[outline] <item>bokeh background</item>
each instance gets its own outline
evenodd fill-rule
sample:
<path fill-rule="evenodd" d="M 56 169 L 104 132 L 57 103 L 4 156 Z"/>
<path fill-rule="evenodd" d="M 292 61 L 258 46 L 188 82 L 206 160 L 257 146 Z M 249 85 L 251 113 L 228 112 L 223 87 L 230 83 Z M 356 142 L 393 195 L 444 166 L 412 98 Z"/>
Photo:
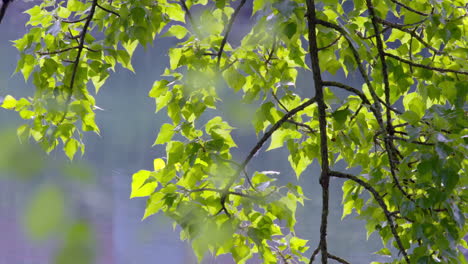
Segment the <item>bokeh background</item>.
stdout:
<path fill-rule="evenodd" d="M 135 53 L 133 63 L 136 74 L 118 67 L 96 97 L 97 105 L 104 110 L 97 112 L 97 122 L 101 130 L 101 135 L 85 133 L 86 153 L 72 162 L 68 161 L 60 149 L 46 155 L 38 146 L 24 142 L 20 144 L 15 134 L 15 128 L 23 122 L 15 112 L 0 109 L 0 264 L 86 263 L 113 264 L 160 263 L 182 264 L 197 263 L 188 243 L 180 241 L 178 229 L 173 230 L 171 222 L 160 214 L 141 221 L 146 203 L 145 198 L 129 199 L 132 174 L 141 169 L 151 169 L 153 159 L 164 156 L 163 146 L 151 147 L 161 124 L 169 121 L 163 112 L 156 114 L 154 100 L 146 95 L 168 63 L 167 49 L 177 42 L 173 38 L 156 39 L 148 50 L 139 47 Z M 308 199 L 303 207 L 298 208 L 298 236 L 311 241 L 310 246 L 316 248 L 319 238 L 321 203 L 321 191 L 318 182 L 319 168 L 315 162 L 298 181 L 288 163 L 286 150 L 274 150 L 257 155 L 248 167 L 249 172 L 268 170 L 280 171 L 279 179 L 281 183 L 291 182 L 302 185 Z M 352 263 L 367 263 L 383 259 L 371 253 L 380 249 L 381 243 L 375 234 L 366 239 L 365 222 L 355 219 L 353 215 L 341 220 L 341 180 L 334 179 L 331 188 L 332 194 L 330 203 L 329 246 L 333 254 L 343 257 Z M 30 82 L 26 83 L 20 74 L 13 75 L 19 55 L 10 41 L 20 38 L 27 30 L 24 26 L 28 15 L 21 13 L 37 1 L 27 2 L 15 1 L 10 7 L 6 16 L 0 27 L 0 98 L 8 94 L 16 97 L 33 95 L 35 89 Z M 239 160 L 243 159 L 257 139 L 253 130 L 248 127 L 256 106 L 241 105 L 240 96 L 227 89 L 222 92 L 225 99 L 220 106 L 225 117 L 236 129 L 233 135 L 239 147 L 233 155 Z M 255 20 L 251 15 L 251 7 L 247 6 L 237 21 L 231 38 L 234 42 L 240 40 Z M 297 85 L 297 93 L 303 96 L 313 96 L 312 80 L 310 73 L 302 72 Z M 327 76 L 360 87 L 360 80 L 352 74 L 346 79 L 341 71 L 335 76 Z M 207 258 L 204 263 L 234 263 L 229 257 Z M 260 263 L 257 259 L 249 263 Z"/>

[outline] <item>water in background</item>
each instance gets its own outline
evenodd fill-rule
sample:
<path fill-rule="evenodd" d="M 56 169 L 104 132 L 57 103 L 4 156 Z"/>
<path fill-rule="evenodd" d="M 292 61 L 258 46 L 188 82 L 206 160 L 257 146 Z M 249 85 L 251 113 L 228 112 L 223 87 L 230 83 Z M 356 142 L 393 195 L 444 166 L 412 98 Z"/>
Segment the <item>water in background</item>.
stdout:
<path fill-rule="evenodd" d="M 98 264 L 168 263 L 181 264 L 196 262 L 187 244 L 180 241 L 178 231 L 173 231 L 172 224 L 163 216 L 157 215 L 141 221 L 145 205 L 145 199 L 129 199 L 131 175 L 140 169 L 151 169 L 153 159 L 164 155 L 163 147 L 151 147 L 161 124 L 169 121 L 163 113 L 154 115 L 154 101 L 146 95 L 168 62 L 166 51 L 174 42 L 172 38 L 155 41 L 154 46 L 145 53 L 141 47 L 137 49 L 133 61 L 136 74 L 118 68 L 96 97 L 97 105 L 104 110 L 97 112 L 97 122 L 101 129 L 101 136 L 87 133 L 85 137 L 86 149 L 85 157 L 77 160 L 90 166 L 95 177 L 91 184 L 71 184 L 60 168 L 66 161 L 61 151 L 56 151 L 46 157 L 39 150 L 37 155 L 48 165 L 36 176 L 23 180 L 0 178 L 0 264 L 51 263 L 53 253 L 59 246 L 59 242 L 53 239 L 37 242 L 28 238 L 22 224 L 24 210 L 34 189 L 50 182 L 58 182 L 69 190 L 67 194 L 74 204 L 72 216 L 87 218 L 93 223 L 97 241 Z M 353 263 L 368 263 L 378 258 L 371 254 L 381 246 L 375 235 L 366 241 L 365 223 L 349 217 L 341 221 L 341 180 L 333 180 L 331 190 L 329 233 L 329 246 L 333 254 L 343 257 Z M 0 97 L 9 94 L 20 96 L 34 93 L 31 83 L 25 84 L 21 75 L 11 76 L 19 55 L 9 41 L 20 37 L 24 32 L 25 15 L 20 13 L 25 10 L 25 3 L 18 1 L 11 8 L 0 28 Z M 303 175 L 300 181 L 309 199 L 303 207 L 298 207 L 298 235 L 311 241 L 311 247 L 316 247 L 319 236 L 321 193 L 318 182 L 319 168 L 315 163 Z M 249 172 L 257 170 L 276 170 L 281 172 L 280 181 L 298 183 L 288 163 L 286 151 L 276 150 L 261 154 L 250 163 Z M 250 146 L 257 141 L 252 130 L 237 130 L 234 135 L 239 146 L 234 156 L 240 159 L 245 156 Z M 0 109 L 0 129 L 13 128 L 22 122 L 16 113 Z M 312 90 L 310 76 L 303 76 L 298 85 L 299 93 L 306 94 Z M 208 259 L 205 263 L 234 263 L 228 258 L 222 257 L 217 259 Z M 230 117 L 234 125 L 242 126 L 242 120 Z M 224 103 L 235 109 L 237 101 Z M 239 36 L 243 31 L 241 25 L 237 25 Z M 27 167 L 29 158 L 23 161 Z M 350 78 L 347 82 L 358 82 Z"/>

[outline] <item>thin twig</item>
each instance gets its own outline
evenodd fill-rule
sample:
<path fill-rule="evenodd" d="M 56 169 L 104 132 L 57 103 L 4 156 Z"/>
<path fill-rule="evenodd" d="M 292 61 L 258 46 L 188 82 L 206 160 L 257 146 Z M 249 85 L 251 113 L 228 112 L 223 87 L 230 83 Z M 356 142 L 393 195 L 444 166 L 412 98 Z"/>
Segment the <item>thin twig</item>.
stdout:
<path fill-rule="evenodd" d="M 84 21 L 88 19 L 88 17 L 86 17 L 76 20 L 65 20 L 59 18 L 59 17 L 55 17 L 60 20 L 60 22 L 72 24 L 77 23 Z"/>
<path fill-rule="evenodd" d="M 420 15 L 423 16 L 429 16 L 429 14 L 419 11 L 408 6 L 396 0 L 390 0 L 394 3 L 410 11 Z"/>
<path fill-rule="evenodd" d="M 407 263 L 410 263 L 408 255 L 404 247 L 400 237 L 397 231 L 397 227 L 394 221 L 393 221 L 391 212 L 389 211 L 385 202 L 380 194 L 368 183 L 353 175 L 340 172 L 336 171 L 330 171 L 330 175 L 336 177 L 340 178 L 349 179 L 355 182 L 364 188 L 371 193 L 381 208 L 383 210 L 392 233 L 394 237 L 400 251 L 403 255 Z"/>
<path fill-rule="evenodd" d="M 313 252 L 310 258 L 309 263 L 310 264 L 312 264 L 316 256 L 320 250 L 320 242 L 319 244 L 315 250 Z"/>
<path fill-rule="evenodd" d="M 290 119 L 290 120 L 287 121 L 287 122 L 295 125 L 301 127 L 305 128 L 305 129 L 309 131 L 306 131 L 312 134 L 314 134 L 318 131 L 315 130 L 310 126 L 306 124 L 299 122 Z"/>
<path fill-rule="evenodd" d="M 241 0 L 241 1 L 237 8 L 236 8 L 229 21 L 226 29 L 224 33 L 224 36 L 221 42 L 219 50 L 217 56 L 217 66 L 219 70 L 219 68 L 221 59 L 224 48 L 227 42 L 227 39 L 232 29 L 233 24 L 235 20 L 241 9 L 246 2 L 246 0 Z"/>
<path fill-rule="evenodd" d="M 66 52 L 70 50 L 77 49 L 81 46 L 72 46 L 74 47 L 69 47 L 64 49 L 48 52 L 36 52 L 40 55 L 52 55 Z"/>
<path fill-rule="evenodd" d="M 340 34 L 336 39 L 329 44 L 323 47 L 317 49 L 319 50 L 319 51 L 327 49 L 336 44 L 339 40 L 340 38 L 341 40 L 342 35 Z"/>
<path fill-rule="evenodd" d="M 343 264 L 349 264 L 351 263 L 347 261 L 342 258 L 339 257 L 331 254 L 329 252 L 328 254 L 328 258 L 335 260 Z"/>
<path fill-rule="evenodd" d="M 65 119 L 67 114 L 68 114 L 70 102 L 71 102 L 73 93 L 78 66 L 80 61 L 82 52 L 85 47 L 85 37 L 88 30 L 90 26 L 91 21 L 95 13 L 96 8 L 98 4 L 97 0 L 93 0 L 91 5 L 89 14 L 81 32 L 79 36 L 80 36 L 77 54 L 74 61 L 72 70 L 72 74 L 70 79 L 70 83 L 68 88 L 69 92 L 66 99 L 66 109 L 62 117 L 57 124 L 56 129 L 62 124 Z"/>
<path fill-rule="evenodd" d="M 303 110 L 308 106 L 316 102 L 315 97 L 311 98 L 297 107 L 288 112 L 269 129 L 256 144 L 251 150 L 247 156 L 244 160 L 240 165 L 234 174 L 231 179 L 223 190 L 224 195 L 222 196 L 221 203 L 224 205 L 225 202 L 229 193 L 229 190 L 238 178 L 241 173 L 246 167 L 247 165 L 255 155 L 262 147 L 265 143 L 272 135 L 275 131 L 281 127 L 286 121 L 297 113 Z"/>
<path fill-rule="evenodd" d="M 380 18 L 381 17 L 376 17 L 376 20 L 380 23 L 389 27 L 394 28 L 409 34 L 416 39 L 421 43 L 427 48 L 434 52 L 436 54 L 444 54 L 446 53 L 434 47 L 425 41 L 421 36 L 417 34 L 413 31 L 406 28 L 410 26 L 410 25 L 406 25 L 391 22 Z M 415 23 L 414 25 L 415 25 L 419 25 L 421 23 Z M 414 26 L 413 25 L 412 23 L 411 26 Z"/>
<path fill-rule="evenodd" d="M 426 69 L 444 73 L 448 72 L 451 73 L 466 75 L 468 75 L 468 72 L 463 71 L 459 71 L 450 69 L 429 66 L 413 62 L 395 55 L 386 52 L 385 55 L 392 58 L 400 61 L 407 64 L 412 66 Z"/>
<path fill-rule="evenodd" d="M 397 158 L 396 156 L 397 150 L 395 146 L 389 137 L 393 136 L 393 128 L 391 114 L 390 91 L 390 87 L 385 53 L 382 40 L 379 31 L 380 31 L 378 22 L 378 18 L 376 14 L 371 0 L 366 0 L 367 7 L 371 18 L 374 30 L 376 37 L 377 49 L 381 64 L 382 68 L 382 73 L 384 85 L 384 89 L 386 110 L 386 127 L 385 127 L 387 134 L 384 135 L 384 139 L 385 147 L 388 157 L 390 167 L 390 171 L 395 183 L 402 193 L 406 196 L 408 196 L 406 192 L 400 184 L 396 174 L 397 168 Z"/>
<path fill-rule="evenodd" d="M 118 17 L 120 17 L 120 15 L 116 12 L 106 8 L 98 4 L 97 3 L 97 7 L 98 7 L 103 10 L 114 15 Z"/>

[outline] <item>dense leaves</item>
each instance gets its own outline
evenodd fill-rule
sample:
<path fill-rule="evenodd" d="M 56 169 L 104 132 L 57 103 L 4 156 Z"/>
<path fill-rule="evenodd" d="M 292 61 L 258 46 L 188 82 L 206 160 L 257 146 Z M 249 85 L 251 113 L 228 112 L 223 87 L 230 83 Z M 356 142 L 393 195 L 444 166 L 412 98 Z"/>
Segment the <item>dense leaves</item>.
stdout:
<path fill-rule="evenodd" d="M 100 132 L 95 120 L 96 103 L 89 88 L 91 83 L 97 92 L 118 64 L 132 71 L 131 57 L 138 44 L 147 48 L 157 37 L 174 37 L 180 41 L 169 50 L 169 67 L 150 89 L 149 96 L 155 99 L 156 110 L 166 109 L 172 122 L 162 125 L 154 143 L 156 147 L 166 147 L 166 158 L 155 158 L 153 170 L 141 170 L 133 175 L 131 197 L 149 196 L 144 218 L 162 211 L 181 227 L 181 239 L 189 239 L 199 260 L 209 251 L 215 255 L 230 253 L 237 263 L 244 263 L 256 254 L 265 263 L 313 262 L 319 251 L 325 264 L 329 258 L 345 263 L 326 242 L 329 178 L 334 177 L 347 179 L 343 185 L 343 217 L 354 211 L 367 221 L 368 236 L 376 231 L 382 239 L 382 249 L 376 253 L 390 256 L 388 263 L 467 263 L 460 250 L 467 227 L 467 133 L 466 104 L 468 81 L 468 13 L 466 0 L 416 1 L 335 0 L 305 1 L 253 0 L 252 29 L 238 42 L 231 41 L 229 35 L 247 1 L 205 1 L 201 0 L 159 1 L 74 1 L 60 2 L 47 0 L 25 12 L 30 16 L 28 33 L 14 42 L 21 55 L 16 71 L 32 81 L 37 90 L 32 97 L 16 99 L 8 95 L 3 100 L 2 107 L 16 111 L 27 122 L 17 130 L 21 138 L 31 137 L 49 152 L 61 144 L 70 160 L 79 150 L 84 151 L 82 131 Z M 323 205 L 320 244 L 310 257 L 304 254 L 311 246 L 295 232 L 297 205 L 305 199 L 301 186 L 275 184 L 280 172 L 255 172 L 248 170 L 248 163 L 269 140 L 268 150 L 287 148 L 291 165 L 298 178 L 315 159 L 321 163 L 322 172 L 314 176 L 321 179 Z M 226 88 L 242 95 L 243 103 L 254 105 L 258 110 L 251 120 L 259 139 L 242 161 L 234 161 L 230 151 L 238 145 L 231 134 L 233 129 L 219 109 Z M 325 79 L 325 72 L 333 74 L 359 75 L 363 82 L 362 88 Z M 313 76 L 314 82 L 307 90 L 315 90 L 315 97 L 301 94 L 296 87 L 299 71 Z M 335 164 L 342 160 L 351 168 L 360 168 L 359 176 L 335 171 Z M 338 89 L 348 91 L 346 98 L 338 99 L 335 94 Z M 47 190 L 44 200 L 54 193 Z"/>

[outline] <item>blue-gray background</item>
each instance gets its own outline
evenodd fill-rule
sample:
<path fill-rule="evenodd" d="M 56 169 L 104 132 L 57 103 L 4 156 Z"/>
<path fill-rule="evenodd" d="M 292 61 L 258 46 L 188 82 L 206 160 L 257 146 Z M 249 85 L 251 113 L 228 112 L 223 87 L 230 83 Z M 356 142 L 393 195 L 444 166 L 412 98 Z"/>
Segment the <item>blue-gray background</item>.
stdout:
<path fill-rule="evenodd" d="M 32 178 L 18 180 L 11 177 L 0 177 L 0 264 L 49 263 L 57 242 L 52 239 L 48 241 L 31 241 L 27 236 L 21 223 L 25 209 L 35 188 L 48 182 L 58 182 L 62 185 L 72 186 L 67 193 L 74 214 L 88 218 L 94 223 L 98 242 L 98 263 L 106 264 L 167 263 L 197 263 L 188 244 L 180 241 L 178 231 L 173 231 L 171 222 L 159 214 L 141 222 L 146 199 L 129 199 L 131 175 L 139 169 L 151 169 L 153 159 L 164 155 L 163 146 L 151 147 L 161 124 L 168 121 L 164 113 L 154 114 L 155 101 L 147 96 L 148 91 L 168 63 L 167 49 L 176 42 L 173 38 L 158 39 L 146 52 L 140 46 L 135 53 L 133 60 L 135 74 L 118 67 L 96 97 L 98 106 L 105 110 L 97 112 L 97 122 L 101 129 L 101 136 L 85 133 L 86 152 L 83 158 L 77 158 L 79 162 L 91 167 L 91 171 L 95 178 L 94 184 L 82 184 L 66 183 L 70 179 L 62 174 L 61 166 L 67 162 L 62 151 L 55 151 L 45 158 L 46 168 Z M 263 170 L 276 170 L 281 172 L 280 181 L 301 184 L 309 200 L 298 211 L 298 235 L 311 241 L 310 246 L 315 249 L 319 236 L 321 205 L 321 191 L 318 184 L 319 168 L 315 163 L 306 171 L 298 182 L 287 160 L 287 152 L 280 150 L 275 150 L 265 153 L 261 152 L 252 162 L 248 171 Z M 381 243 L 375 234 L 366 240 L 365 222 L 348 217 L 341 222 L 341 181 L 333 179 L 329 230 L 329 248 L 333 254 L 343 257 L 353 263 L 369 263 L 378 258 L 371 253 L 379 249 Z M 0 27 L 0 97 L 10 93 L 16 97 L 34 94 L 31 82 L 25 84 L 21 74 L 12 75 L 19 55 L 10 41 L 21 37 L 26 30 L 24 24 L 27 15 L 21 13 L 28 5 L 17 0 L 13 4 Z M 245 128 L 243 124 L 250 123 L 249 109 L 239 105 L 235 95 L 232 100 L 223 102 L 226 118 L 239 128 L 233 133 L 239 147 L 234 155 L 240 160 L 245 156 L 256 139 L 252 129 Z M 0 109 L 0 134 L 14 128 L 23 122 L 15 112 Z M 304 73 L 298 84 L 298 93 L 308 97 L 314 95 L 310 73 Z M 247 7 L 246 11 L 236 24 L 233 38 L 242 37 L 252 20 Z M 205 263 L 232 263 L 231 258 L 222 257 L 215 259 L 208 259 Z M 25 167 L 30 166 L 29 157 L 19 162 Z M 346 81 L 359 85 L 359 81 L 350 76 Z M 243 116 L 228 113 L 237 113 L 243 108 Z M 343 80 L 343 75 L 332 77 Z"/>

